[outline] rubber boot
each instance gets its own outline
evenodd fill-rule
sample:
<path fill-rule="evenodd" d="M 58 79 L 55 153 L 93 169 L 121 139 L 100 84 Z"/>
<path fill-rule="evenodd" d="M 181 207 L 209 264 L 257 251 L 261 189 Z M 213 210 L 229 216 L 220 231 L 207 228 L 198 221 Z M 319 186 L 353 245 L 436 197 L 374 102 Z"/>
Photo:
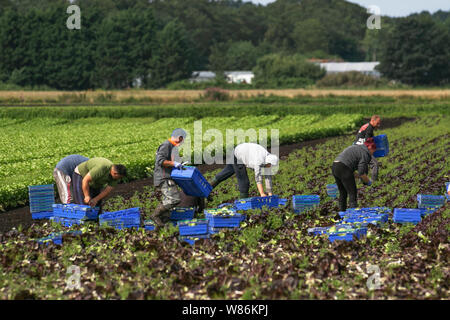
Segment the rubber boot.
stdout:
<path fill-rule="evenodd" d="M 158 205 L 158 206 L 153 213 L 153 214 L 150 215 L 150 217 L 154 222 L 157 228 L 158 227 L 163 227 L 164 225 L 165 224 L 161 221 L 161 217 L 166 210 L 166 208 L 161 204 Z"/>

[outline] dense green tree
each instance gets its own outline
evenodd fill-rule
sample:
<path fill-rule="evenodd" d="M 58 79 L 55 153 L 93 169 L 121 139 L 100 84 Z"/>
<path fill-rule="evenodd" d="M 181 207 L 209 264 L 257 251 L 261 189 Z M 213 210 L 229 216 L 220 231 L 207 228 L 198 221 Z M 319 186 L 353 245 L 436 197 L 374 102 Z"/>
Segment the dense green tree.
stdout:
<path fill-rule="evenodd" d="M 152 88 L 158 88 L 167 85 L 168 83 L 188 78 L 192 75 L 193 68 L 192 57 L 194 52 L 192 43 L 182 23 L 175 20 L 168 23 L 156 36 L 156 44 L 154 52 L 150 61 L 149 72 L 145 85 Z"/>
<path fill-rule="evenodd" d="M 380 60 L 379 70 L 387 77 L 391 79 L 399 80 L 404 83 L 415 85 L 436 85 L 448 83 L 450 78 L 450 33 L 448 29 L 434 21 L 429 15 L 420 15 L 416 16 L 399 19 L 394 28 L 385 41 Z"/>
<path fill-rule="evenodd" d="M 255 85 L 259 87 L 302 87 L 306 85 L 311 84 L 325 75 L 325 71 L 315 64 L 307 62 L 304 56 L 298 54 L 294 55 L 270 54 L 258 59 L 257 64 L 253 71 L 255 75 Z"/>
<path fill-rule="evenodd" d="M 140 78 L 146 81 L 152 52 L 156 45 L 157 24 L 154 18 L 152 10 L 139 11 L 128 9 L 118 12 L 105 18 L 100 26 L 99 25 L 96 55 L 96 62 L 95 83 L 99 86 L 105 88 L 124 88 L 131 87 L 135 79 Z"/>
<path fill-rule="evenodd" d="M 328 45 L 328 36 L 327 31 L 323 25 L 316 19 L 309 19 L 297 22 L 291 35 L 295 43 L 296 51 L 301 53 L 305 53 L 312 52 L 319 50 L 325 52 L 329 52 Z"/>

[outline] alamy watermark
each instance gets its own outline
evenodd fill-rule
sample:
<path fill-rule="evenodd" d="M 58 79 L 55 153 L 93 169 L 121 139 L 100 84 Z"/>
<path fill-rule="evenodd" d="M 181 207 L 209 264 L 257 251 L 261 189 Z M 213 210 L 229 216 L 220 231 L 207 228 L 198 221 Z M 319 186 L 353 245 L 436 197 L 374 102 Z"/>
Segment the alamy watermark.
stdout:
<path fill-rule="evenodd" d="M 66 290 L 79 290 L 81 287 L 80 274 L 81 274 L 80 270 L 80 266 L 72 265 L 67 269 L 67 273 L 66 273 L 68 277 L 66 281 Z"/>
<path fill-rule="evenodd" d="M 381 29 L 381 10 L 378 6 L 374 5 L 370 5 L 367 10 L 367 13 L 372 14 L 368 19 L 366 24 L 368 29 L 373 30 L 373 29 L 377 29 L 377 30 Z"/>
<path fill-rule="evenodd" d="M 194 127 L 193 134 L 186 130 L 187 135 L 183 143 L 179 148 L 174 150 L 174 157 L 182 160 L 182 162 L 191 162 L 193 159 L 193 164 L 225 164 L 234 164 L 234 146 L 247 142 L 257 143 L 269 151 L 268 146 L 270 139 L 270 153 L 276 155 L 279 159 L 279 129 L 263 129 L 225 129 L 225 135 L 221 130 L 214 128 L 210 128 L 204 132 L 202 119 L 194 122 Z M 266 175 L 274 175 L 278 170 L 278 166 L 274 166 L 270 170 L 266 170 Z"/>
<path fill-rule="evenodd" d="M 367 268 L 367 273 L 372 275 L 368 277 L 366 284 L 369 290 L 377 290 L 381 288 L 381 282 L 380 278 L 381 274 L 380 269 L 378 265 L 369 265 Z"/>
<path fill-rule="evenodd" d="M 66 25 L 69 30 L 75 30 L 73 29 L 80 30 L 81 28 L 81 11 L 79 6 L 75 5 L 71 5 L 66 9 L 67 14 L 71 15 L 67 18 Z"/>

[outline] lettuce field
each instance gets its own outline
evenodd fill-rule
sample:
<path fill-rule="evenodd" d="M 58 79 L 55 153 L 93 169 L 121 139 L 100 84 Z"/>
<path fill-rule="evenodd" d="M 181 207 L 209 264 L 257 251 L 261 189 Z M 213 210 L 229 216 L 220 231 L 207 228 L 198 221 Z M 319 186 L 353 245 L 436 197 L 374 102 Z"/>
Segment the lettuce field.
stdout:
<path fill-rule="evenodd" d="M 274 178 L 274 193 L 290 200 L 285 208 L 250 210 L 240 230 L 223 231 L 190 245 L 179 241 L 177 228 L 170 226 L 157 232 L 131 229 L 121 231 L 92 224 L 73 227 L 69 230 L 82 230 L 82 234 L 64 237 L 63 245 L 40 245 L 34 240 L 55 232 L 69 229 L 47 221 L 37 221 L 29 228 L 18 227 L 0 235 L 0 299 L 28 298 L 39 299 L 450 299 L 450 210 L 447 204 L 415 225 L 393 223 L 391 215 L 387 224 L 370 227 L 366 237 L 349 242 L 341 241 L 330 242 L 325 236 L 309 235 L 308 228 L 334 225 L 339 219 L 337 200 L 327 197 L 326 185 L 334 182 L 331 172 L 332 162 L 339 153 L 353 142 L 357 127 L 372 114 L 379 113 L 383 119 L 406 116 L 409 120 L 398 126 L 377 131 L 389 135 L 390 155 L 381 159 L 379 178 L 371 187 L 358 184 L 358 206 L 365 207 L 415 208 L 417 193 L 443 195 L 445 182 L 450 181 L 450 104 L 449 100 L 366 98 L 338 99 L 335 105 L 323 97 L 301 103 L 294 100 L 243 101 L 232 104 L 188 105 L 135 107 L 45 108 L 0 108 L 0 137 L 0 205 L 4 210 L 26 204 L 27 185 L 52 183 L 51 171 L 59 159 L 69 154 L 78 153 L 89 157 L 102 156 L 129 166 L 132 179 L 145 178 L 151 171 L 157 146 L 178 126 L 192 131 L 194 120 L 203 120 L 203 131 L 213 127 L 220 130 L 258 128 L 279 129 L 281 145 L 328 137 L 315 144 L 294 150 L 281 158 L 278 174 Z M 156 207 L 160 194 L 150 185 L 131 196 L 114 196 L 105 203 L 106 212 L 139 206 L 145 219 Z M 206 204 L 210 209 L 237 199 L 239 195 L 234 177 L 214 189 L 212 201 Z M 291 201 L 292 195 L 317 194 L 322 199 L 317 209 L 294 215 Z M 67 270 L 72 264 L 81 268 L 81 289 L 66 289 Z M 371 289 L 367 286 L 373 277 L 373 268 L 379 271 L 378 288 Z M 217 173 L 216 169 L 205 172 L 208 181 Z M 251 182 L 250 196 L 257 196 L 256 186 Z"/>

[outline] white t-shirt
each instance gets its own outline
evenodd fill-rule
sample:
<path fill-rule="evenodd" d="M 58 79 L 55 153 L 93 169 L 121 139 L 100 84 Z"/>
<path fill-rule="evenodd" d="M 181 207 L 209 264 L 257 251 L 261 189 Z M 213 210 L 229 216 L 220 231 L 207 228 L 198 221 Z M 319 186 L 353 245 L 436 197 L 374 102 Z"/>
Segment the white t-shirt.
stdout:
<path fill-rule="evenodd" d="M 241 161 L 245 166 L 254 170 L 255 172 L 255 179 L 257 183 L 262 183 L 262 168 L 266 163 L 266 158 L 270 153 L 263 147 L 255 143 L 244 143 L 237 146 L 234 151 L 234 154 L 238 161 Z M 272 187 L 271 175 L 264 175 L 266 182 L 266 187 L 270 185 L 270 191 Z"/>

